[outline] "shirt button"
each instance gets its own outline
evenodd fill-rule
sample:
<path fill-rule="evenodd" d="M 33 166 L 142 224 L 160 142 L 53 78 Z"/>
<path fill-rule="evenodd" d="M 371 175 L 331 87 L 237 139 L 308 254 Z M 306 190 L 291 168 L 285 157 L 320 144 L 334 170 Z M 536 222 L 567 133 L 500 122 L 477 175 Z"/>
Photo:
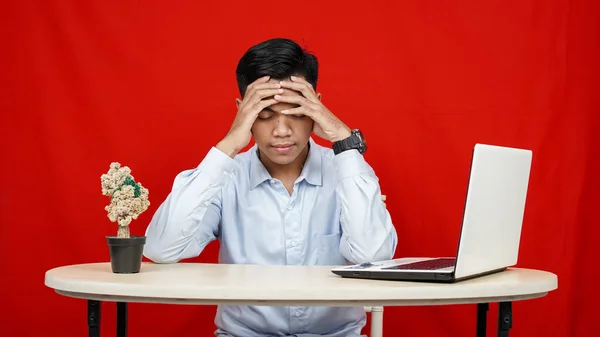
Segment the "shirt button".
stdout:
<path fill-rule="evenodd" d="M 293 208 L 294 207 L 290 205 L 290 207 L 289 205 L 287 209 L 291 211 Z"/>
<path fill-rule="evenodd" d="M 268 182 L 270 182 L 270 184 L 274 184 L 275 182 L 276 181 L 272 179 Z"/>
<path fill-rule="evenodd" d="M 300 311 L 296 311 L 294 315 L 296 316 L 294 317 L 300 317 L 302 313 Z"/>
<path fill-rule="evenodd" d="M 295 241 L 291 241 L 291 243 L 290 243 L 292 247 L 293 247 L 297 246 L 297 242 Z"/>
<path fill-rule="evenodd" d="M 205 207 L 206 206 L 209 206 L 210 204 L 210 200 L 209 202 L 208 200 L 204 202 Z"/>

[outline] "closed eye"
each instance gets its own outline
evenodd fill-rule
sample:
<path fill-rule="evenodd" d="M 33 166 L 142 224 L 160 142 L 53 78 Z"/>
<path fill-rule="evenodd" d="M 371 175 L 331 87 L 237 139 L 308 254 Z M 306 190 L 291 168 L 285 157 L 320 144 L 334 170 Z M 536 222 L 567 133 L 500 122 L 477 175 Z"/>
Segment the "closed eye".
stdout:
<path fill-rule="evenodd" d="M 274 115 L 278 113 L 269 107 L 266 107 L 258 114 L 257 119 L 262 120 L 266 120 L 271 119 Z M 296 119 L 302 119 L 306 117 L 305 115 L 301 114 L 295 114 L 291 115 L 288 115 L 293 117 Z"/>
<path fill-rule="evenodd" d="M 264 109 L 258 114 L 257 118 L 261 120 L 267 120 L 274 116 L 274 111 L 271 110 L 267 108 L 265 109 Z"/>

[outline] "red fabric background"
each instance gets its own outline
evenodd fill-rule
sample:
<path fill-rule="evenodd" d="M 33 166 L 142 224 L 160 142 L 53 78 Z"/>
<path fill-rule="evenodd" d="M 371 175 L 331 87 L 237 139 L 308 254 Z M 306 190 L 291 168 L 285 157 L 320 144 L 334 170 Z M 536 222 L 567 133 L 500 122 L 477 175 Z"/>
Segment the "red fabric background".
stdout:
<path fill-rule="evenodd" d="M 61 297 L 43 285 L 45 270 L 61 265 L 108 260 L 105 236 L 117 233 L 103 209 L 108 201 L 101 195 L 100 176 L 114 160 L 131 167 L 135 177 L 150 189 L 151 209 L 132 224 L 132 234 L 142 234 L 154 210 L 165 199 L 176 172 L 197 165 L 211 146 L 223 137 L 235 115 L 236 88 L 234 71 L 237 60 L 251 44 L 276 36 L 293 37 L 317 53 L 321 63 L 320 89 L 324 103 L 350 126 L 362 128 L 371 146 L 366 156 L 377 172 L 400 238 L 397 255 L 453 254 L 456 248 L 473 143 L 480 142 L 531 148 L 535 153 L 518 266 L 552 271 L 559 275 L 559 290 L 541 299 L 514 303 L 514 328 L 510 336 L 595 336 L 598 313 L 597 262 L 597 229 L 599 131 L 599 1 L 590 0 L 521 1 L 373 1 L 357 5 L 312 1 L 295 2 L 109 1 L 14 1 L 3 5 L 0 23 L 3 50 L 0 65 L 1 87 L 0 243 L 1 297 L 0 336 L 73 336 L 86 334 L 85 301 Z M 389 336 L 474 336 L 475 306 L 458 306 L 385 308 L 385 334 Z M 136 304 L 130 306 L 130 336 L 211 336 L 215 307 Z M 114 304 L 103 304 L 102 328 L 104 336 L 114 335 Z M 215 242 L 196 261 L 215 261 L 218 246 Z M 489 329 L 494 330 L 496 306 L 491 307 Z"/>

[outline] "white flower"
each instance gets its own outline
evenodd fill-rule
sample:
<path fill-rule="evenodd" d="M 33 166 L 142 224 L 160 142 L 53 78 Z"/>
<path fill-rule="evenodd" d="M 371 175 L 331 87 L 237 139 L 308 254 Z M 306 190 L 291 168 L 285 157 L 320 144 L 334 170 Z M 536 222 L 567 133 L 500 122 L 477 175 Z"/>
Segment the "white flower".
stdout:
<path fill-rule="evenodd" d="M 148 199 L 149 191 L 145 188 L 139 182 L 135 182 L 128 167 L 121 167 L 118 162 L 111 163 L 109 171 L 101 176 L 102 188 L 102 195 L 111 196 L 111 203 L 104 208 L 108 213 L 108 218 L 113 222 L 118 222 L 118 225 L 124 227 L 129 225 L 133 219 L 137 219 L 140 214 L 147 210 L 150 204 Z M 136 197 L 136 190 L 139 192 Z"/>
<path fill-rule="evenodd" d="M 125 167 L 121 168 L 119 162 L 114 162 L 110 164 L 110 170 L 101 176 L 102 188 L 102 195 L 109 196 L 113 195 L 114 191 L 122 185 L 126 177 L 130 175 L 131 171 L 129 167 Z"/>

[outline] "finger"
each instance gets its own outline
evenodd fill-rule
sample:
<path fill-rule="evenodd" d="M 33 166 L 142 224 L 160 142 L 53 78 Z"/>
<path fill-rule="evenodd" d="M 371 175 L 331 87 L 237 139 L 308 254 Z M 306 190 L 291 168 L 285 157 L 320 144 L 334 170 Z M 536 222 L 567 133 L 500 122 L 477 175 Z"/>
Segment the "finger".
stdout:
<path fill-rule="evenodd" d="M 266 99 L 268 100 L 263 100 L 261 101 L 255 106 L 257 111 L 256 114 L 260 113 L 265 108 L 275 104 L 278 103 L 277 100 L 273 99 Z"/>
<path fill-rule="evenodd" d="M 276 91 L 277 89 L 281 89 L 281 86 L 277 83 L 265 83 L 258 85 L 249 91 L 247 91 L 244 97 L 240 106 L 240 110 L 243 110 L 247 108 L 252 106 L 265 97 L 272 96 L 283 91 L 280 92 Z M 268 91 L 266 90 L 275 90 L 274 92 Z"/>
<path fill-rule="evenodd" d="M 254 87 L 247 90 L 244 96 L 244 100 L 248 101 L 249 100 L 250 100 L 255 93 L 260 90 L 269 89 L 277 89 L 282 87 L 279 83 L 262 83 L 260 84 L 259 84 Z"/>
<path fill-rule="evenodd" d="M 280 88 L 278 89 L 262 89 L 255 91 L 252 95 L 248 100 L 248 106 L 253 106 L 259 102 L 260 101 L 267 97 L 270 97 L 278 94 L 282 94 L 284 89 Z"/>
<path fill-rule="evenodd" d="M 252 91 L 258 91 L 256 90 L 266 89 L 281 88 L 281 87 L 280 83 L 276 82 L 275 83 L 269 82 L 270 83 L 265 83 L 257 84 L 254 88 L 253 86 Z"/>
<path fill-rule="evenodd" d="M 280 83 L 282 88 L 284 88 L 296 91 L 302 93 L 302 95 L 311 101 L 315 102 L 319 100 L 311 85 L 306 83 L 301 83 L 285 81 L 281 81 Z"/>
<path fill-rule="evenodd" d="M 248 124 L 253 124 L 257 117 L 263 109 L 278 102 L 274 99 L 267 99 L 269 100 L 265 100 L 261 101 L 257 104 L 251 109 L 249 111 L 248 116 L 246 120 Z"/>
<path fill-rule="evenodd" d="M 298 83 L 303 83 L 309 86 L 310 86 L 310 88 L 314 90 L 313 86 L 309 82 L 304 79 L 300 77 L 294 76 L 292 76 L 290 77 L 291 81 Z"/>
<path fill-rule="evenodd" d="M 300 106 L 295 108 L 284 110 L 280 112 L 285 115 L 289 115 L 296 116 L 294 115 L 302 116 L 306 116 L 312 119 L 313 118 L 315 114 L 313 110 L 308 108 L 304 106 Z"/>
<path fill-rule="evenodd" d="M 261 87 L 267 84 L 268 86 L 268 81 L 270 80 L 270 76 L 264 76 L 260 78 L 259 78 L 247 86 L 245 91 L 244 96 L 245 97 L 249 95 L 256 90 L 257 87 Z"/>
<path fill-rule="evenodd" d="M 247 86 L 247 91 L 252 88 L 259 84 L 267 83 L 269 81 L 270 77 L 269 75 L 265 76 L 264 76 L 257 79 L 253 82 Z"/>
<path fill-rule="evenodd" d="M 290 103 L 291 104 L 304 105 L 310 108 L 314 108 L 314 103 L 308 100 L 306 97 L 302 96 L 298 96 L 284 95 L 286 96 L 279 95 L 275 95 L 274 98 L 280 102 Z"/>

